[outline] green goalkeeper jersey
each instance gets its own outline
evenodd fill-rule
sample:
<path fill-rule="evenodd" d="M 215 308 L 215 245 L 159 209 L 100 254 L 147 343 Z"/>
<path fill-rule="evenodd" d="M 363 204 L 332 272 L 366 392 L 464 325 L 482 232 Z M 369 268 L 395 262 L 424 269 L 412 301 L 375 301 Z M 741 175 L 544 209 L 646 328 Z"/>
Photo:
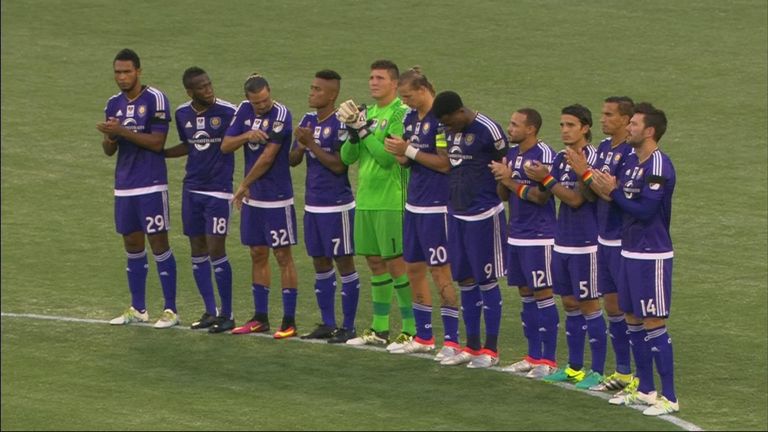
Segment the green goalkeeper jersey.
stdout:
<path fill-rule="evenodd" d="M 355 199 L 357 208 L 361 210 L 403 210 L 406 199 L 408 176 L 408 170 L 400 166 L 394 156 L 386 151 L 384 147 L 384 140 L 388 134 L 400 137 L 404 134 L 403 121 L 407 108 L 397 96 L 391 103 L 384 107 L 372 106 L 367 109 L 367 118 L 374 121 L 369 128 L 370 133 L 358 143 L 354 144 L 347 140 L 341 147 L 341 159 L 347 166 L 359 161 L 358 178 L 358 185 Z"/>

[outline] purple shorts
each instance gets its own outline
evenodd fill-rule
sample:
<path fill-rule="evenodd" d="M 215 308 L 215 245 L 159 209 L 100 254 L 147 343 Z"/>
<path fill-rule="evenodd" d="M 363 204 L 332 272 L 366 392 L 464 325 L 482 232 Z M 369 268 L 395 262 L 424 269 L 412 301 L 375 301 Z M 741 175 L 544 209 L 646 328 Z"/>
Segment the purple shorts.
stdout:
<path fill-rule="evenodd" d="M 304 216 L 304 241 L 308 255 L 312 257 L 330 257 L 354 255 L 354 244 L 353 239 L 355 210 L 353 209 L 329 213 L 316 213 L 305 211 Z"/>
<path fill-rule="evenodd" d="M 597 285 L 597 252 L 581 254 L 566 254 L 555 251 L 553 255 L 552 267 L 554 286 L 554 292 L 561 296 L 574 296 L 579 300 L 587 300 L 598 299 L 600 296 Z"/>
<path fill-rule="evenodd" d="M 534 290 L 538 290 L 552 287 L 552 273 L 551 268 L 553 247 L 550 245 L 532 245 L 528 246 L 512 245 L 507 244 L 507 258 L 508 286 L 527 287 Z"/>
<path fill-rule="evenodd" d="M 170 229 L 170 224 L 168 198 L 168 191 L 160 191 L 152 193 L 130 196 L 115 196 L 115 219 L 116 231 L 124 236 L 138 231 L 142 231 L 148 235 L 166 232 Z"/>
<path fill-rule="evenodd" d="M 638 317 L 668 317 L 671 305 L 671 289 L 673 258 L 644 260 L 621 257 L 621 282 L 618 288 L 620 308 L 624 311 L 631 312 Z"/>
<path fill-rule="evenodd" d="M 228 230 L 231 210 L 230 202 L 228 199 L 192 192 L 185 189 L 182 194 L 182 218 L 184 234 L 190 237 L 206 235 L 219 235 L 224 236 L 228 234 Z"/>
<path fill-rule="evenodd" d="M 476 283 L 481 284 L 491 280 L 502 278 L 506 274 L 505 263 L 505 249 L 503 242 L 506 236 L 505 212 L 502 212 L 474 222 L 459 219 L 454 216 L 448 216 L 448 226 L 450 234 L 448 241 L 448 253 L 451 258 L 451 269 L 454 280 L 459 282 L 473 277 Z"/>
<path fill-rule="evenodd" d="M 607 246 L 602 244 L 598 244 L 598 285 L 601 295 L 618 292 L 618 286 L 621 282 L 620 276 L 621 260 L 621 246 Z"/>
<path fill-rule="evenodd" d="M 244 203 L 241 209 L 241 243 L 248 246 L 267 246 L 273 249 L 297 244 L 296 233 L 296 217 L 293 204 L 283 207 L 274 208 L 254 207 Z"/>
<path fill-rule="evenodd" d="M 426 262 L 428 266 L 440 266 L 449 263 L 447 248 L 447 213 L 412 213 L 406 209 L 404 217 L 403 240 L 403 259 L 409 263 Z"/>

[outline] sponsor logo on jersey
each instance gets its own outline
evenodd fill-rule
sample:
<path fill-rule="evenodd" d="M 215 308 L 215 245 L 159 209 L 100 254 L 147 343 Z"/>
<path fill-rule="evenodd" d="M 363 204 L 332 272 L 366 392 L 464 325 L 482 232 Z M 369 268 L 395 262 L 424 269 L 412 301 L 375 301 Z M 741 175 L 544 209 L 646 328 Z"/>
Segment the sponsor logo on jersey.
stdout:
<path fill-rule="evenodd" d="M 214 129 L 218 129 L 221 125 L 222 122 L 220 117 L 212 117 L 210 120 L 210 126 Z"/>
<path fill-rule="evenodd" d="M 262 121 L 261 119 L 254 119 L 252 124 L 251 127 L 252 130 L 257 130 L 260 128 Z"/>
<path fill-rule="evenodd" d="M 280 133 L 283 129 L 284 125 L 283 122 L 275 121 L 273 124 L 272 130 L 276 133 Z"/>
<path fill-rule="evenodd" d="M 259 143 L 248 142 L 248 146 L 250 150 L 255 151 L 256 151 L 260 148 L 261 144 Z"/>
<path fill-rule="evenodd" d="M 409 124 L 405 129 L 405 131 L 410 132 L 414 129 L 413 128 L 412 125 Z"/>
<path fill-rule="evenodd" d="M 166 119 L 166 115 L 164 111 L 159 111 L 155 113 L 155 118 L 159 119 L 164 120 Z"/>
<path fill-rule="evenodd" d="M 421 126 L 421 122 L 417 122 L 414 134 L 419 134 L 420 132 Z"/>
<path fill-rule="evenodd" d="M 118 110 L 118 111 L 115 115 L 118 117 L 123 116 L 123 114 L 122 110 Z"/>
<path fill-rule="evenodd" d="M 376 129 L 377 126 L 379 121 L 378 119 L 373 119 L 370 128 L 372 129 Z"/>
<path fill-rule="evenodd" d="M 199 151 L 203 151 L 207 150 L 210 146 L 210 136 L 206 131 L 202 130 L 196 132 L 193 136 L 192 140 L 194 143 L 194 147 Z"/>
<path fill-rule="evenodd" d="M 389 122 L 385 119 L 382 119 L 381 122 L 380 129 L 385 129 L 388 123 Z"/>
<path fill-rule="evenodd" d="M 505 147 L 505 143 L 503 139 L 499 139 L 494 143 L 494 147 L 498 150 L 500 150 L 504 148 Z"/>
<path fill-rule="evenodd" d="M 203 117 L 197 117 L 196 120 L 196 129 L 200 130 L 205 128 L 205 118 Z"/>
<path fill-rule="evenodd" d="M 348 131 L 345 129 L 342 129 L 338 130 L 338 139 L 341 141 L 346 141 L 348 138 Z"/>
<path fill-rule="evenodd" d="M 650 183 L 649 186 L 650 189 L 654 191 L 658 191 L 660 189 L 661 185 L 660 183 Z"/>
<path fill-rule="evenodd" d="M 134 115 L 134 109 L 135 109 L 134 105 L 128 105 L 126 108 L 127 113 L 127 117 L 133 117 Z"/>
<path fill-rule="evenodd" d="M 185 125 L 185 128 L 191 128 L 193 127 L 190 121 L 187 121 Z"/>
<path fill-rule="evenodd" d="M 521 168 L 522 164 L 523 158 L 522 156 L 517 156 L 516 161 L 515 159 L 514 167 L 517 169 Z"/>
<path fill-rule="evenodd" d="M 322 131 L 322 127 L 318 126 L 317 125 L 314 129 L 313 137 L 317 139 L 318 137 L 319 139 Z"/>
<path fill-rule="evenodd" d="M 251 126 L 251 121 L 252 120 L 248 119 L 244 121 L 244 125 L 249 126 Z"/>

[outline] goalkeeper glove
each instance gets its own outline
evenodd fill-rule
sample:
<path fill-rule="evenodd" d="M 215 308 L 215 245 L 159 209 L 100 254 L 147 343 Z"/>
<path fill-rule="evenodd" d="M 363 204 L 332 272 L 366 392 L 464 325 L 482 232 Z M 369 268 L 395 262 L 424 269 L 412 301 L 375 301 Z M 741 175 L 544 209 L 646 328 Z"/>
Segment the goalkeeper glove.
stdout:
<path fill-rule="evenodd" d="M 354 143 L 358 142 L 367 136 L 370 132 L 368 128 L 372 122 L 366 119 L 366 109 L 365 105 L 358 107 L 353 100 L 347 100 L 341 104 L 336 113 L 337 118 L 342 122 L 346 124 L 350 134 L 350 141 Z"/>

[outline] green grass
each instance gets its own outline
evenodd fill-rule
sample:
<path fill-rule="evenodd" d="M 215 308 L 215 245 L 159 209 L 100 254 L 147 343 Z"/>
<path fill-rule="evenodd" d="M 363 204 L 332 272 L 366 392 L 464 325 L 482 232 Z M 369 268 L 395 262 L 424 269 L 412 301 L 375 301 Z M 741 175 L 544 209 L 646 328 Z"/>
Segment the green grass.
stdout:
<path fill-rule="evenodd" d="M 116 92 L 110 62 L 119 48 L 133 47 L 143 59 L 143 81 L 167 92 L 173 107 L 187 100 L 179 80 L 185 67 L 198 64 L 209 72 L 219 97 L 239 103 L 244 77 L 256 70 L 268 76 L 276 99 L 288 105 L 296 119 L 306 110 L 307 87 L 316 69 L 333 68 L 343 75 L 342 97 L 366 100 L 367 65 L 376 58 L 392 58 L 403 68 L 419 63 L 439 90 L 456 89 L 468 104 L 506 125 L 509 113 L 522 106 L 535 106 L 544 116 L 543 138 L 558 148 L 558 109 L 576 101 L 591 107 L 597 125 L 602 98 L 619 93 L 650 101 L 667 112 L 671 124 L 661 144 L 676 165 L 678 180 L 671 227 L 676 248 L 672 317 L 668 326 L 675 343 L 677 389 L 683 406 L 679 417 L 707 429 L 768 429 L 768 324 L 766 320 L 768 278 L 767 101 L 768 5 L 763 1 L 652 1 L 624 4 L 607 1 L 572 3 L 550 1 L 413 3 L 404 1 L 334 3 L 306 2 L 126 2 L 19 0 L 2 2 L 2 206 L 2 311 L 108 319 L 127 304 L 122 244 L 112 225 L 114 159 L 102 155 L 96 126 L 107 98 Z M 209 337 L 188 332 L 156 332 L 146 328 L 116 329 L 90 324 L 40 322 L 2 318 L 2 429 L 10 429 L 361 429 L 656 429 L 673 427 L 626 409 L 611 410 L 602 400 L 486 371 L 444 370 L 422 359 L 395 359 L 376 353 L 253 338 Z M 179 308 L 187 324 L 203 310 L 188 267 L 189 245 L 181 233 L 180 196 L 183 162 L 172 159 L 169 164 L 173 230 L 170 238 L 179 264 Z M 519 358 L 524 350 L 515 291 L 506 288 L 500 352 L 504 363 Z M 228 248 L 235 274 L 235 313 L 240 320 L 250 315 L 249 259 L 235 231 Z M 313 272 L 301 246 L 294 251 L 300 275 L 299 325 L 308 330 L 318 316 L 311 291 Z M 161 298 L 156 275 L 150 271 L 147 299 L 153 318 L 160 314 Z M 365 326 L 370 316 L 368 282 L 363 283 L 358 326 Z M 293 170 L 299 215 L 302 207 L 303 168 Z M 280 296 L 272 294 L 272 316 L 280 316 Z M 363 261 L 357 260 L 364 282 L 368 276 Z M 236 177 L 242 174 L 242 156 L 237 157 Z"/>

